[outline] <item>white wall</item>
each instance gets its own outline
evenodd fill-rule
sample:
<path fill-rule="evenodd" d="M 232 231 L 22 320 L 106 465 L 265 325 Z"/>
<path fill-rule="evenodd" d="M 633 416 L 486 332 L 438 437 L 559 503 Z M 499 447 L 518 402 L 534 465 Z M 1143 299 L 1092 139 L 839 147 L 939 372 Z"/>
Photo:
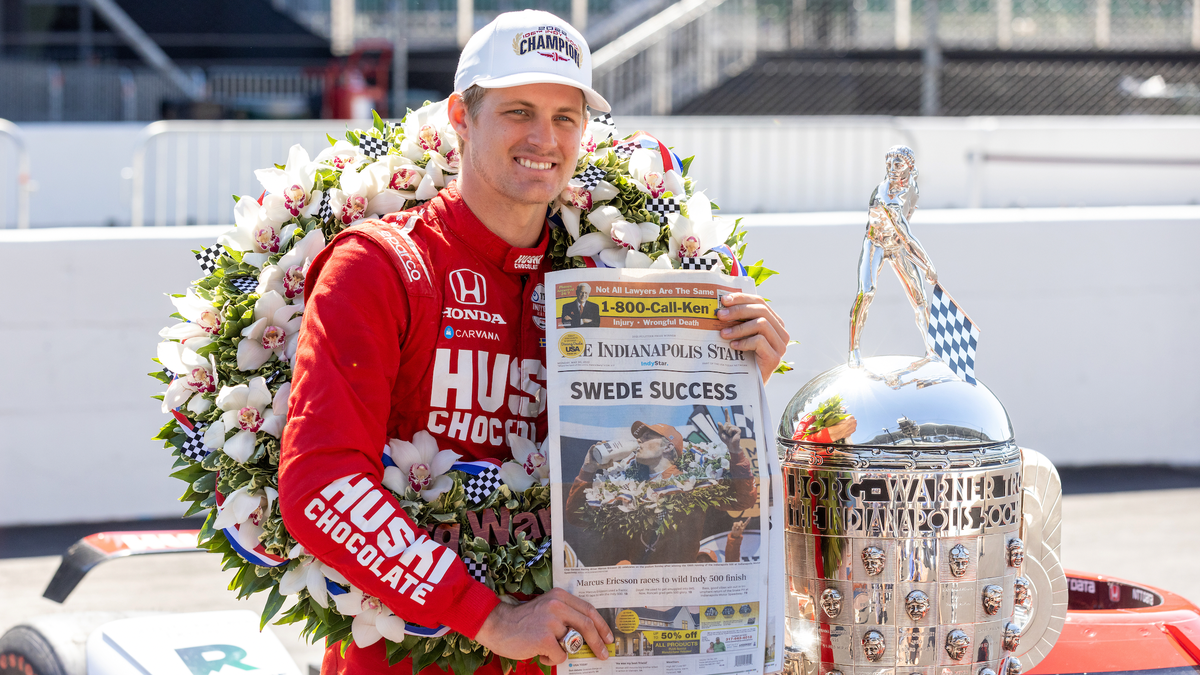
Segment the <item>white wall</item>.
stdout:
<path fill-rule="evenodd" d="M 891 144 L 907 143 L 915 149 L 921 174 L 922 204 L 925 208 L 1090 206 L 1200 204 L 1200 117 L 1125 117 L 892 118 L 884 117 L 633 117 L 616 119 L 622 135 L 643 129 L 673 146 L 681 156 L 697 155 L 692 174 L 710 197 L 730 212 L 761 213 L 860 210 L 882 175 L 882 155 Z M 325 131 L 340 139 L 348 123 L 337 119 L 296 122 L 183 122 L 155 128 L 177 129 L 158 136 L 147 147 L 147 222 L 212 222 L 232 219 L 232 194 L 259 194 L 252 170 L 286 160 L 286 147 L 301 140 L 313 156 L 325 146 Z M 32 177 L 40 187 L 31 197 L 31 217 L 34 227 L 129 224 L 132 181 L 121 174 L 131 165 L 145 127 L 138 124 L 41 123 L 21 125 L 31 156 Z M 1177 165 L 971 162 L 982 155 L 1186 161 Z M 11 190 L 13 156 L 6 143 L 0 143 L 0 197 Z"/>
<path fill-rule="evenodd" d="M 1200 207 L 919 211 L 913 228 L 935 261 L 942 281 L 983 329 L 976 373 L 1006 404 L 1020 442 L 1043 451 L 1060 464 L 1159 462 L 1200 465 L 1199 393 L 1193 381 L 1200 372 L 1200 355 L 1193 344 L 1200 325 L 1200 282 L 1194 272 L 1193 239 L 1200 226 Z M 164 293 L 182 291 L 199 272 L 190 250 L 208 245 L 223 228 L 91 228 L 0 232 L 0 288 L 4 289 L 0 335 L 0 526 L 177 515 L 182 484 L 167 477 L 170 454 L 150 438 L 166 419 L 151 396 L 162 388 L 144 374 L 152 370 L 157 333 L 173 310 Z M 768 387 L 772 410 L 778 416 L 791 394 L 812 376 L 843 361 L 864 219 L 863 212 L 759 215 L 751 218 L 751 256 L 782 272 L 762 287 L 801 344 L 790 349 L 797 371 L 773 379 Z M 898 284 L 886 270 L 864 337 L 865 354 L 918 353 L 923 348 Z"/>

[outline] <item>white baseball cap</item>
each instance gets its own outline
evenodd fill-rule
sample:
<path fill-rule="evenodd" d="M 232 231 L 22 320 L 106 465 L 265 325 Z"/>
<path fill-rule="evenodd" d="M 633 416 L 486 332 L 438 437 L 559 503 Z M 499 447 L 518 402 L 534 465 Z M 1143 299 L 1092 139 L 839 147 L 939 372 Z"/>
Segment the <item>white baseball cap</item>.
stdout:
<path fill-rule="evenodd" d="M 454 82 L 456 92 L 461 92 L 474 85 L 486 88 L 502 88 L 541 83 L 556 83 L 575 87 L 583 91 L 588 106 L 600 112 L 610 112 L 610 104 L 591 87 L 592 75 L 590 50 L 582 35 L 568 23 L 547 11 L 527 10 L 504 13 L 473 35 L 462 50 Z"/>

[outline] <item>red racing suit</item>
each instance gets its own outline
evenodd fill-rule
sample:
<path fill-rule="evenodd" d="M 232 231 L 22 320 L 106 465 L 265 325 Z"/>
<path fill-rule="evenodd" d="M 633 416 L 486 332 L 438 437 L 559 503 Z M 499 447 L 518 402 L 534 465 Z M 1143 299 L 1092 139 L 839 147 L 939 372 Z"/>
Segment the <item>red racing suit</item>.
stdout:
<path fill-rule="evenodd" d="M 495 235 L 469 210 L 453 183 L 420 208 L 364 222 L 338 235 L 315 259 L 307 275 L 304 323 L 299 340 L 279 470 L 280 509 L 287 529 L 306 550 L 408 622 L 432 628 L 443 624 L 473 639 L 498 600 L 493 592 L 470 576 L 458 552 L 436 542 L 410 520 L 389 491 L 381 486 L 383 449 L 389 437 L 409 440 L 421 429 L 432 433 L 439 447 L 460 453 L 463 461 L 511 458 L 506 436 L 512 432 L 538 441 L 546 437 L 544 280 L 548 229 L 534 248 L 514 248 Z M 323 673 L 412 672 L 409 660 L 389 670 L 382 640 L 363 650 L 351 645 L 343 658 L 336 647 L 327 650 Z M 500 674 L 495 659 L 479 672 Z M 431 666 L 424 675 L 442 672 Z"/>

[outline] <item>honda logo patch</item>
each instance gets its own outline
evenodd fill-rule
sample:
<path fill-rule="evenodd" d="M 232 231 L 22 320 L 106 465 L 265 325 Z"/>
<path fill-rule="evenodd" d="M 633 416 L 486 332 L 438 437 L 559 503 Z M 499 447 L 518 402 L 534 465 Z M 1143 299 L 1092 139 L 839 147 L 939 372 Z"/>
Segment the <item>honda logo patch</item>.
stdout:
<path fill-rule="evenodd" d="M 449 282 L 456 301 L 460 304 L 469 305 L 485 305 L 487 301 L 485 278 L 480 274 L 468 269 L 459 269 L 451 272 L 449 276 Z"/>

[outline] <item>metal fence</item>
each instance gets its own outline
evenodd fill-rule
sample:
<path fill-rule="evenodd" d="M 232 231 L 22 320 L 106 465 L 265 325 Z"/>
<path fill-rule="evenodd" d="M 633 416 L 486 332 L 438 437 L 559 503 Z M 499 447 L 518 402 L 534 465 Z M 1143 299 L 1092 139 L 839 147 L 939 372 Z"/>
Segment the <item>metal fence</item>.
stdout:
<path fill-rule="evenodd" d="M 593 60 L 593 86 L 606 97 L 616 114 L 668 114 L 677 106 L 712 89 L 750 66 L 755 60 L 757 43 L 754 0 L 682 0 L 595 52 Z"/>
<path fill-rule="evenodd" d="M 337 127 L 347 123 L 334 120 L 262 121 L 224 121 L 162 121 L 147 125 L 133 156 L 131 223 L 134 227 L 146 225 L 167 226 L 231 222 L 234 203 L 230 195 L 259 195 L 262 189 L 253 172 L 285 161 L 290 147 L 299 142 L 313 156 L 329 145 L 327 134 L 338 136 Z"/>
<path fill-rule="evenodd" d="M 906 49 L 925 46 L 929 33 L 925 6 L 936 1 L 938 40 L 945 49 L 1053 50 L 1200 50 L 1200 1 L 1183 0 L 764 0 L 759 11 L 766 24 L 764 48 L 844 51 Z"/>

